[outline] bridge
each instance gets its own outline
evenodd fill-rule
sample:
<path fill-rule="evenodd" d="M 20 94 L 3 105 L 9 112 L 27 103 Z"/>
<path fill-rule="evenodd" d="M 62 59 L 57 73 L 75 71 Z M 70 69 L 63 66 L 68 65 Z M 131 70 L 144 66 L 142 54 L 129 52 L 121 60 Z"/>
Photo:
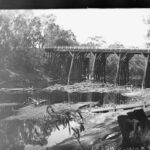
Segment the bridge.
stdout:
<path fill-rule="evenodd" d="M 78 75 L 78 77 L 81 81 L 83 76 L 90 80 L 94 80 L 106 83 L 106 71 L 105 73 L 106 65 L 106 60 L 109 55 L 116 54 L 118 57 L 117 69 L 115 79 L 115 84 L 118 85 L 124 85 L 128 83 L 129 81 L 129 62 L 134 55 L 137 54 L 145 56 L 146 60 L 146 63 L 143 77 L 141 86 L 146 88 L 150 87 L 150 49 L 138 49 L 132 48 L 134 49 L 124 48 L 109 48 L 89 47 L 71 47 L 67 46 L 67 47 L 62 46 L 60 47 L 53 47 L 45 48 L 45 51 L 48 57 L 52 60 L 56 59 L 60 59 L 60 64 L 60 68 L 64 68 L 66 73 L 67 73 L 67 82 L 69 85 L 71 76 L 73 76 L 72 69 L 76 67 L 76 72 Z"/>

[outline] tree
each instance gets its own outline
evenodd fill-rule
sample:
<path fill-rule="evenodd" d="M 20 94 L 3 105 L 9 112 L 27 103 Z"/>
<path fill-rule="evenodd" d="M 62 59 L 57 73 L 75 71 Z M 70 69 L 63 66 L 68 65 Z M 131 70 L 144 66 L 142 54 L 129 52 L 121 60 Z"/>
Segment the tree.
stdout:
<path fill-rule="evenodd" d="M 16 11 L 1 11 L 0 18 L 0 70 L 10 69 L 12 71 L 21 74 L 23 74 L 25 78 L 35 78 L 39 76 L 41 78 L 44 72 L 44 71 L 49 65 L 49 61 L 46 62 L 43 56 L 44 52 L 44 47 L 49 46 L 62 46 L 77 45 L 78 43 L 75 36 L 71 30 L 65 30 L 55 23 L 55 18 L 57 18 L 53 15 L 44 16 L 42 17 L 34 16 L 29 12 L 27 16 L 26 13 L 19 13 Z M 49 66 L 48 70 L 50 70 Z"/>
<path fill-rule="evenodd" d="M 61 30 L 58 35 L 58 40 L 57 38 L 54 44 L 54 45 L 59 46 L 72 46 L 70 45 L 75 46 L 73 45 L 78 45 L 76 38 L 74 34 L 71 30 Z"/>
<path fill-rule="evenodd" d="M 102 39 L 104 38 L 100 36 L 94 36 L 92 37 L 88 37 L 87 42 L 86 43 L 81 45 L 81 46 L 85 46 L 96 47 L 101 47 L 106 45 L 106 41 Z"/>
<path fill-rule="evenodd" d="M 8 62 L 8 56 L 10 52 L 12 49 L 11 41 L 13 36 L 10 28 L 10 21 L 9 17 L 5 14 L 2 13 L 0 16 L 0 67 L 1 69 L 7 66 Z"/>
<path fill-rule="evenodd" d="M 143 19 L 144 24 L 148 26 L 148 27 L 145 37 L 146 41 L 145 44 L 148 49 L 150 46 L 150 27 L 149 29 L 150 23 L 150 17 L 146 18 Z"/>
<path fill-rule="evenodd" d="M 114 44 L 111 44 L 107 47 L 110 48 L 125 48 L 123 44 L 119 42 L 115 42 Z"/>
<path fill-rule="evenodd" d="M 47 27 L 47 29 L 46 27 L 44 31 L 45 39 L 45 45 L 46 47 L 57 46 L 63 46 L 74 45 L 78 45 L 78 43 L 75 36 L 71 30 L 65 30 L 59 27 L 60 26 L 54 23 L 55 22 L 50 22 Z"/>
<path fill-rule="evenodd" d="M 118 58 L 117 54 L 112 54 L 107 57 L 106 74 L 109 75 L 107 77 L 109 82 L 113 82 L 115 78 L 117 69 Z M 115 42 L 115 43 L 109 45 L 108 48 L 112 49 L 110 48 L 117 48 L 115 49 L 120 48 L 124 48 L 124 45 L 119 42 Z"/>

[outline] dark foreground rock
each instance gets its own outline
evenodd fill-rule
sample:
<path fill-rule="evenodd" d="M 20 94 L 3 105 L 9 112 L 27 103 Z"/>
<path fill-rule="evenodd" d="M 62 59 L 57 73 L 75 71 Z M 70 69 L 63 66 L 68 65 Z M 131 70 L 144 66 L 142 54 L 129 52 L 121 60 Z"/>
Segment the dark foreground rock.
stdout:
<path fill-rule="evenodd" d="M 148 150 L 150 149 L 150 122 L 147 117 L 143 109 L 139 109 L 141 110 L 136 110 L 125 115 L 118 116 L 118 121 L 119 125 L 122 135 L 122 143 L 120 147 L 122 149 L 132 147 L 142 147 Z"/>

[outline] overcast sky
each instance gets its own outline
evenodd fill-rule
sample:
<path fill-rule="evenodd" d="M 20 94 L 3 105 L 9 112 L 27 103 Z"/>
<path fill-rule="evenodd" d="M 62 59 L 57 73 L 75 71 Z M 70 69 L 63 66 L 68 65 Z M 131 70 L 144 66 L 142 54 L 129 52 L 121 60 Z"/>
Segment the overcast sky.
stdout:
<path fill-rule="evenodd" d="M 144 47 L 145 41 L 145 37 L 148 26 L 144 24 L 143 20 L 144 18 L 149 16 L 150 18 L 150 9 L 73 9 L 75 10 L 68 9 L 64 10 L 58 9 L 52 9 L 48 10 L 34 10 L 35 15 L 50 14 L 54 14 L 56 17 L 56 23 L 58 24 L 65 29 L 71 29 L 76 36 L 78 41 L 82 43 L 86 42 L 88 37 L 91 36 L 102 36 L 105 41 L 109 44 L 114 43 L 118 41 L 126 46 L 133 46 Z"/>

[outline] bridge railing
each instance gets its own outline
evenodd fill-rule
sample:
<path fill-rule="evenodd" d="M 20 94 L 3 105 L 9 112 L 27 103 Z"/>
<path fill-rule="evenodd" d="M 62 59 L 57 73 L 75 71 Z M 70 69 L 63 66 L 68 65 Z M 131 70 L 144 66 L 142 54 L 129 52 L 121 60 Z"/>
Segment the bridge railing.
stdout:
<path fill-rule="evenodd" d="M 97 52 L 112 53 L 132 53 L 137 54 L 146 53 L 150 53 L 150 49 L 146 48 L 145 49 L 137 48 L 109 48 L 93 47 L 94 46 L 89 47 L 89 46 L 87 47 L 83 46 L 85 47 L 79 46 L 55 46 L 53 47 L 46 47 L 45 50 L 47 52 L 52 52 L 52 51 L 56 52 L 54 51 L 59 52 L 69 52 L 67 51 L 74 52 Z"/>

